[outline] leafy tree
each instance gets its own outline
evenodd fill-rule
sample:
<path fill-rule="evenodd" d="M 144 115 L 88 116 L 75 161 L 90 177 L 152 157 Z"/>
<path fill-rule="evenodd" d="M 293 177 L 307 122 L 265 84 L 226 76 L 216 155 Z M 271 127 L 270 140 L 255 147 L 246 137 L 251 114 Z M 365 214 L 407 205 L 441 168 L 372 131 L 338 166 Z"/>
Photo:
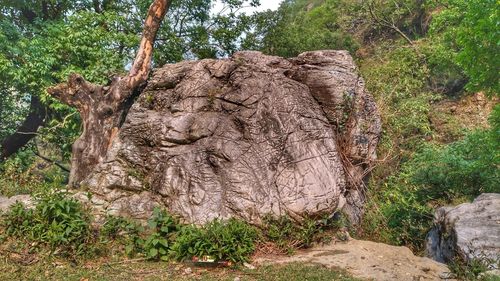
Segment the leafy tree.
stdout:
<path fill-rule="evenodd" d="M 362 5 L 363 9 L 370 20 L 368 22 L 372 27 L 372 31 L 379 35 L 380 35 L 387 31 L 395 32 L 409 43 L 414 44 L 413 39 L 426 33 L 425 17 L 427 13 L 426 4 L 426 0 L 400 0 L 396 1 L 392 0 L 369 0 Z"/>
<path fill-rule="evenodd" d="M 262 50 L 267 53 L 274 54 L 286 57 L 291 57 L 305 51 L 324 49 L 347 49 L 354 52 L 359 46 L 351 36 L 340 28 L 342 14 L 341 1 L 332 0 L 322 1 L 311 1 L 301 0 L 293 1 L 289 0 L 283 2 L 277 12 L 266 12 L 264 15 L 269 18 L 271 22 L 267 21 L 262 21 L 263 24 L 257 29 L 257 33 L 262 37 Z"/>
<path fill-rule="evenodd" d="M 80 125 L 78 114 L 72 109 L 50 98 L 46 93 L 47 87 L 65 81 L 70 73 L 78 72 L 91 82 L 105 84 L 114 76 L 124 73 L 127 67 L 131 65 L 139 40 L 139 35 L 142 30 L 143 18 L 151 1 L 145 0 L 92 0 L 72 1 L 26 0 L 20 1 L 0 0 L 0 87 L 0 141 L 2 148 L 0 155 L 0 162 L 28 143 L 35 137 L 58 148 L 63 153 L 59 156 L 68 159 L 71 145 L 79 133 Z M 224 56 L 237 50 L 243 34 L 252 23 L 252 18 L 236 12 L 244 5 L 258 5 L 258 1 L 225 0 L 223 12 L 215 15 L 210 13 L 213 0 L 188 0 L 186 1 L 173 1 L 170 16 L 158 33 L 153 61 L 154 65 L 158 66 L 188 58 L 202 58 Z M 42 126 L 42 131 L 36 132 Z"/>
<path fill-rule="evenodd" d="M 447 8 L 437 15 L 432 24 L 432 29 L 434 33 L 442 32 L 450 48 L 458 52 L 456 59 L 469 78 L 468 89 L 472 91 L 476 91 L 483 90 L 492 94 L 498 94 L 500 91 L 500 78 L 499 74 L 500 60 L 500 31 L 499 27 L 500 17 L 500 2 L 493 0 L 445 0 L 444 3 Z"/>

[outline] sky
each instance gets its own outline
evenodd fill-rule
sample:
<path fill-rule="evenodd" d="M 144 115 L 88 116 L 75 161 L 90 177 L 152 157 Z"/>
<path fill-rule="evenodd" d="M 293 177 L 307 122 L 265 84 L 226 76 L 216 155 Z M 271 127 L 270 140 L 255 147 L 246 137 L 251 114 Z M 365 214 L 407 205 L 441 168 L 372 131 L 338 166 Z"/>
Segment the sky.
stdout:
<path fill-rule="evenodd" d="M 282 1 L 283 0 L 260 0 L 260 6 L 256 8 L 250 7 L 242 9 L 241 11 L 250 14 L 257 11 L 263 11 L 268 9 L 275 10 L 277 9 Z M 213 10 L 215 13 L 221 10 L 222 6 L 222 5 L 219 0 L 215 5 L 214 9 Z"/>

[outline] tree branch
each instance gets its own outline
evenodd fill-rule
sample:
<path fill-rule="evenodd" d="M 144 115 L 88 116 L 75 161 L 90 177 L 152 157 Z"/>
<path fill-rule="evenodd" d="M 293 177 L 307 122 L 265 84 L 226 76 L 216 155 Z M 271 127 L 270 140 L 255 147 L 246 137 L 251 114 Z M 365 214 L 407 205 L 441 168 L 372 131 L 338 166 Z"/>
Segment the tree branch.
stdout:
<path fill-rule="evenodd" d="M 37 152 L 34 152 L 34 154 L 43 160 L 54 165 L 55 165 L 64 171 L 70 173 L 70 171 L 69 169 L 65 167 L 61 164 L 56 161 L 51 159 L 44 156 L 43 156 Z"/>
<path fill-rule="evenodd" d="M 32 95 L 30 106 L 30 110 L 28 115 L 22 124 L 15 133 L 5 138 L 1 143 L 0 162 L 4 161 L 5 159 L 15 153 L 24 146 L 32 139 L 37 135 L 37 129 L 45 123 L 46 112 L 46 108 L 41 102 L 38 96 Z"/>
<path fill-rule="evenodd" d="M 395 31 L 411 45 L 413 46 L 414 42 L 403 32 L 394 24 L 394 21 L 390 22 L 387 19 L 381 18 L 377 16 L 375 11 L 374 10 L 373 2 L 370 1 L 368 4 L 369 12 L 372 19 L 379 25 L 384 27 L 389 28 Z"/>
<path fill-rule="evenodd" d="M 171 0 L 155 0 L 149 8 L 148 14 L 145 21 L 141 43 L 133 65 L 126 79 L 127 85 L 129 89 L 134 89 L 147 80 L 150 71 L 151 65 L 153 46 L 160 25 L 171 3 Z"/>
<path fill-rule="evenodd" d="M 97 94 L 97 86 L 91 83 L 87 82 L 84 78 L 77 74 L 71 74 L 69 78 L 67 83 L 63 83 L 49 88 L 47 90 L 48 93 L 62 102 L 70 106 L 80 109 L 83 107 L 90 106 L 91 101 L 95 99 L 93 96 Z"/>

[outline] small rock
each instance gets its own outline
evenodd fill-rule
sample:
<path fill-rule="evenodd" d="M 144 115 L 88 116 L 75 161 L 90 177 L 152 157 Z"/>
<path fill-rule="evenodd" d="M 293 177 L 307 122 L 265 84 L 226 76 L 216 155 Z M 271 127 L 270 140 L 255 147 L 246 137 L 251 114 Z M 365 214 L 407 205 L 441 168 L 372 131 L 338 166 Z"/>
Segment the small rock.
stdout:
<path fill-rule="evenodd" d="M 234 281 L 241 281 L 241 278 L 240 277 L 236 277 L 235 276 Z"/>
<path fill-rule="evenodd" d="M 242 264 L 247 268 L 251 270 L 253 270 L 257 268 L 251 264 L 247 263 Z"/>
<path fill-rule="evenodd" d="M 450 272 L 443 272 L 445 273 L 441 273 L 439 274 L 439 278 L 446 280 L 447 279 L 454 279 L 454 275 Z"/>
<path fill-rule="evenodd" d="M 1 196 L 0 197 L 0 211 L 4 211 L 4 212 L 8 211 L 11 206 L 18 202 L 24 204 L 26 208 L 32 208 L 34 207 L 34 203 L 32 197 L 29 195 L 17 195 L 9 198 Z"/>
<path fill-rule="evenodd" d="M 192 273 L 192 269 L 188 267 L 189 268 L 184 269 L 184 273 L 187 275 L 193 274 Z"/>

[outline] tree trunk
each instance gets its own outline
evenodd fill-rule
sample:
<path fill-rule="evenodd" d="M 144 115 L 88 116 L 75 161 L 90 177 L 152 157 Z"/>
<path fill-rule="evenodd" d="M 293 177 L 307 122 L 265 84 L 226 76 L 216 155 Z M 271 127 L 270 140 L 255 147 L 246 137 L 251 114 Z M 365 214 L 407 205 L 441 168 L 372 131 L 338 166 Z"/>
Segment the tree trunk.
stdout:
<path fill-rule="evenodd" d="M 83 133 L 73 145 L 72 149 L 71 170 L 69 182 L 70 186 L 77 186 L 85 179 L 98 163 L 102 162 L 119 130 L 134 97 L 134 93 L 139 93 L 138 89 L 145 83 L 149 75 L 154 41 L 162 20 L 170 6 L 171 0 L 155 0 L 150 7 L 145 21 L 141 43 L 133 65 L 127 77 L 117 77 L 109 86 L 94 85 L 77 74 L 71 74 L 67 83 L 58 85 L 49 89 L 48 92 L 62 102 L 76 108 L 80 113 L 83 124 Z"/>
<path fill-rule="evenodd" d="M 4 161 L 8 157 L 14 154 L 21 148 L 37 135 L 38 128 L 44 124 L 46 115 L 46 111 L 45 107 L 41 102 L 38 96 L 32 96 L 30 104 L 30 110 L 28 115 L 22 124 L 15 133 L 5 138 L 1 143 L 0 162 Z"/>

